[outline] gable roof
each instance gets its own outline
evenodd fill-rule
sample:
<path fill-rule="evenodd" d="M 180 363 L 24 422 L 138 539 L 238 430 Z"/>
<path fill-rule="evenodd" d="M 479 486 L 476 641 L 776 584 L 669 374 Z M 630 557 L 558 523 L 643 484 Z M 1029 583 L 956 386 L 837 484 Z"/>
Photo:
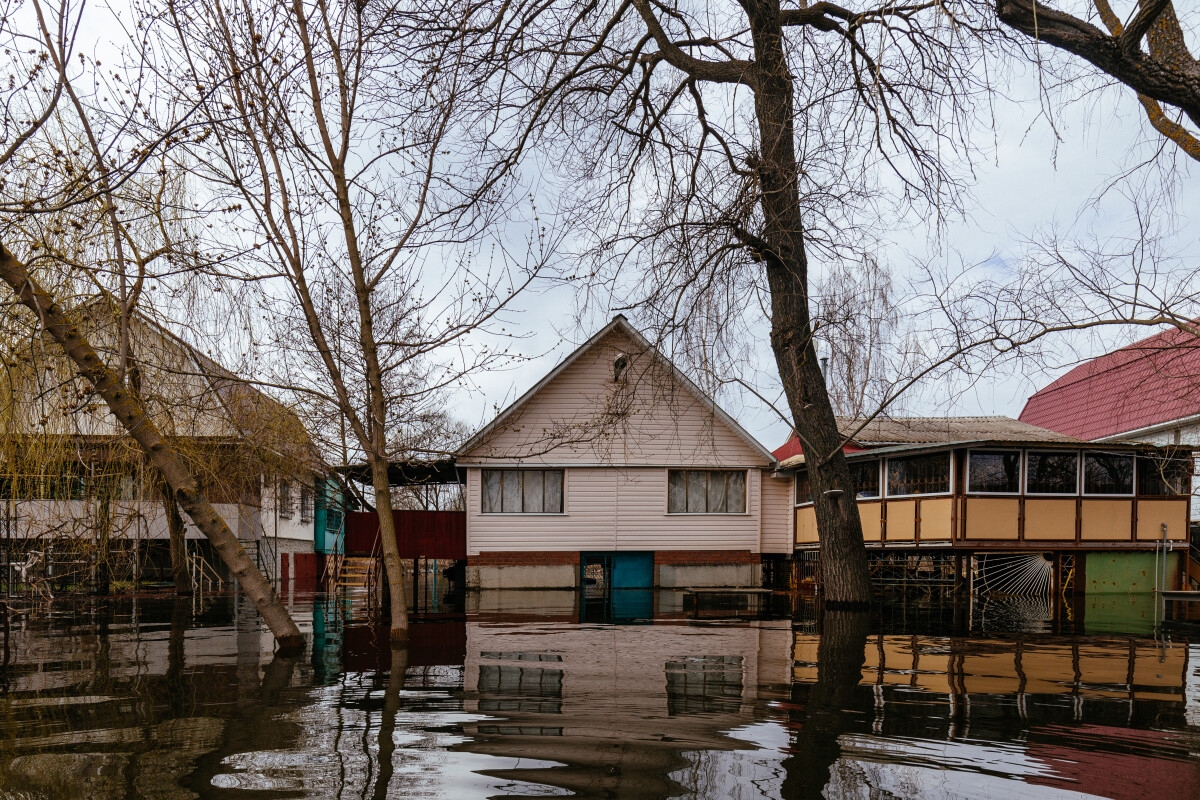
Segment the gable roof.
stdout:
<path fill-rule="evenodd" d="M 1200 413 L 1200 338 L 1177 328 L 1170 329 L 1077 366 L 1030 397 L 1020 416 L 1021 420 L 1083 439 L 1092 440 L 1147 428 Z"/>
<path fill-rule="evenodd" d="M 618 314 L 607 324 L 571 353 L 531 388 L 460 446 L 455 455 L 464 455 L 485 442 L 489 436 L 540 392 L 547 385 L 574 363 L 585 353 L 614 331 L 619 331 L 631 339 L 657 362 L 666 367 L 674 380 L 682 386 L 739 438 L 771 464 L 776 461 L 769 451 L 722 409 L 673 363 L 655 348 L 637 329 L 632 326 L 624 315 Z"/>
<path fill-rule="evenodd" d="M 839 432 L 845 439 L 855 434 L 844 448 L 847 453 L 893 445 L 928 444 L 943 444 L 964 442 L 1074 442 L 1078 440 L 1060 433 L 1005 416 L 919 417 L 879 417 L 872 419 L 864 424 L 860 418 L 836 417 Z M 774 452 L 775 457 L 783 461 L 802 455 L 803 450 L 794 432 L 788 442 Z"/>

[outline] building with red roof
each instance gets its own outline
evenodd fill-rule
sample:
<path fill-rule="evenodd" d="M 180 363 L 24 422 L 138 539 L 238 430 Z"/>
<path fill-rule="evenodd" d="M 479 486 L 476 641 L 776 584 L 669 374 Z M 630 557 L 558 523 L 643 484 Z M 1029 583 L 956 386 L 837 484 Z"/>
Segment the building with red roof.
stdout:
<path fill-rule="evenodd" d="M 1200 338 L 1175 328 L 1163 332 L 1077 366 L 1030 397 L 1019 417 L 1021 421 L 1084 440 L 1129 440 L 1159 444 L 1200 442 Z"/>

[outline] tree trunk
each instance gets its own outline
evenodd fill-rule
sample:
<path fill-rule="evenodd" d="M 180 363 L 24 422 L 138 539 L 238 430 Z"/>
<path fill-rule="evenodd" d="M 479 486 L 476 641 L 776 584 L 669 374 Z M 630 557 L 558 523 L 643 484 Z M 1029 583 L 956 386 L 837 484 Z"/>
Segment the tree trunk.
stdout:
<path fill-rule="evenodd" d="M 187 566 L 185 526 L 169 486 L 165 482 L 160 482 L 160 492 L 168 528 L 172 575 L 176 595 L 189 595 L 194 592 Z"/>
<path fill-rule="evenodd" d="M 81 376 L 88 380 L 105 401 L 111 413 L 143 449 L 152 465 L 160 472 L 171 488 L 175 499 L 210 542 L 255 606 L 284 651 L 303 647 L 303 636 L 267 580 L 256 567 L 202 491 L 195 477 L 158 430 L 133 392 L 127 389 L 117 376 L 101 359 L 63 309 L 28 274 L 24 265 L 0 244 L 0 278 L 12 288 L 20 301 L 37 315 L 45 328 L 75 364 Z"/>
<path fill-rule="evenodd" d="M 802 444 L 811 483 L 821 551 L 822 584 L 829 607 L 870 605 L 871 587 L 858 510 L 830 399 L 814 347 L 807 289 L 808 280 L 793 125 L 793 83 L 785 55 L 777 2 L 765 1 L 746 3 L 755 49 L 756 84 L 755 103 L 761 150 L 755 167 L 761 184 L 765 248 L 758 254 L 765 262 L 771 297 L 772 330 L 771 343 L 796 430 Z"/>
<path fill-rule="evenodd" d="M 394 643 L 407 641 L 409 625 L 403 568 L 399 554 L 390 494 L 390 485 L 388 479 L 388 464 L 385 458 L 373 456 L 371 462 L 376 511 L 378 515 L 381 546 L 388 589 L 387 596 L 390 607 L 390 640 Z"/>

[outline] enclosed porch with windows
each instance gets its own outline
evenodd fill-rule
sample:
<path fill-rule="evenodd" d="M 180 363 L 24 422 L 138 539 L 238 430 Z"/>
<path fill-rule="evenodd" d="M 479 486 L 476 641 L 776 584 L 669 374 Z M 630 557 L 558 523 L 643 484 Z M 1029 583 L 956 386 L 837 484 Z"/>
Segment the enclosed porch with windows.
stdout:
<path fill-rule="evenodd" d="M 943 547 L 977 549 L 1154 549 L 1166 541 L 1169 547 L 1186 547 L 1192 466 L 1191 449 L 1118 444 L 982 442 L 898 446 L 847 454 L 855 487 L 855 495 L 867 547 Z M 796 474 L 795 543 L 798 550 L 820 546 L 807 473 L 801 468 Z"/>

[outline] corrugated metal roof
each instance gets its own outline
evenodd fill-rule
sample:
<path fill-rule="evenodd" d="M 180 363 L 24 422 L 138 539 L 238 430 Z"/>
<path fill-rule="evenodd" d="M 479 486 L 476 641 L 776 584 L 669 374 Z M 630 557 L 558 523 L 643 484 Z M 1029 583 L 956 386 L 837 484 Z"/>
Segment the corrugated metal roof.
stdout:
<path fill-rule="evenodd" d="M 936 444 L 962 442 L 996 441 L 1001 442 L 1076 442 L 1075 438 L 1008 417 L 998 416 L 970 416 L 966 417 L 877 417 L 865 423 L 860 419 L 840 417 L 836 421 L 842 436 L 855 442 L 846 446 L 846 452 L 854 452 L 861 449 L 903 444 Z M 803 450 L 794 433 L 790 440 L 773 453 L 782 462 L 802 454 Z"/>
<path fill-rule="evenodd" d="M 1085 440 L 1097 439 L 1137 430 L 1200 414 L 1200 338 L 1176 328 L 1171 329 L 1077 366 L 1029 398 L 1020 416 L 1021 420 Z"/>

